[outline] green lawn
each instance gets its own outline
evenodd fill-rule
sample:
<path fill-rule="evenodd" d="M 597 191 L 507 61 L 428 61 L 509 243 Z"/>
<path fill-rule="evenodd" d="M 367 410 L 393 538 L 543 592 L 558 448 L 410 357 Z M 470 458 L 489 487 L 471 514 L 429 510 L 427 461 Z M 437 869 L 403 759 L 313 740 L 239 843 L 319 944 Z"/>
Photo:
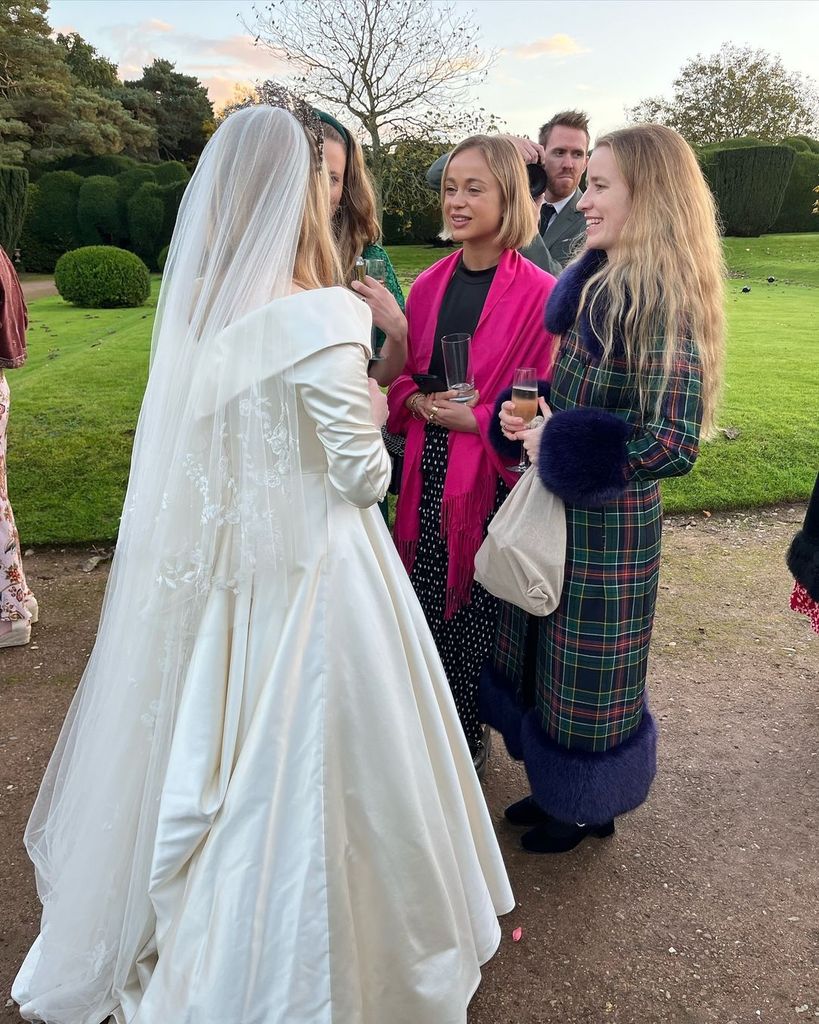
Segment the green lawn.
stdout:
<path fill-rule="evenodd" d="M 23 543 L 105 541 L 115 536 L 127 475 L 132 438 L 146 377 L 151 323 L 159 282 L 155 278 L 150 305 L 135 310 L 87 311 L 68 306 L 58 297 L 37 300 L 30 305 L 29 361 L 23 369 L 9 373 L 12 395 L 9 461 L 10 491 Z M 735 441 L 721 437 L 706 445 L 691 475 L 664 483 L 666 509 L 678 512 L 754 506 L 806 498 L 819 468 L 819 234 L 726 240 L 726 255 L 731 273 L 726 296 L 729 330 L 728 375 L 720 425 L 740 430 Z M 405 289 L 425 267 L 445 254 L 446 250 L 418 246 L 392 247 L 390 253 Z"/>

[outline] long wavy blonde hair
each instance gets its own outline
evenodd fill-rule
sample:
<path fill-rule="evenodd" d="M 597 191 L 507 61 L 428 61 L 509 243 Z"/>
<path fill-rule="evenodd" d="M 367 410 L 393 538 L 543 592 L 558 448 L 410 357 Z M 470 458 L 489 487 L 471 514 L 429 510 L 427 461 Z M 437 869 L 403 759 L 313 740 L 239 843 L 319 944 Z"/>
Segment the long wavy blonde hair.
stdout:
<path fill-rule="evenodd" d="M 295 258 L 293 277 L 295 282 L 303 288 L 311 289 L 341 284 L 345 279 L 339 253 L 327 213 L 330 204 L 329 189 L 329 177 L 326 166 L 320 159 L 315 138 L 305 129 L 305 134 L 310 142 L 311 164 L 304 210 Z"/>
<path fill-rule="evenodd" d="M 589 302 L 590 321 L 608 357 L 618 338 L 624 343 L 627 361 L 636 371 L 641 408 L 647 412 L 649 390 L 655 398 L 652 414 L 659 415 L 675 357 L 683 345 L 693 344 L 702 368 L 702 437 L 712 436 L 723 374 L 725 329 L 723 295 L 725 269 L 715 204 L 691 148 L 678 133 L 663 125 L 645 124 L 614 131 L 597 140 L 596 147 L 608 146 L 631 193 L 632 206 L 615 249 L 608 253 L 608 260 L 587 282 L 581 294 L 581 308 Z M 663 338 L 663 375 L 659 390 L 648 378 L 650 364 L 656 360 L 657 340 Z"/>
<path fill-rule="evenodd" d="M 332 221 L 332 225 L 341 261 L 343 279 L 346 284 L 353 280 L 355 262 L 369 244 L 380 241 L 381 232 L 376 210 L 375 194 L 365 162 L 362 149 L 349 132 L 345 138 L 331 125 L 324 123 L 324 139 L 335 141 L 345 148 L 346 160 L 341 200 Z"/>

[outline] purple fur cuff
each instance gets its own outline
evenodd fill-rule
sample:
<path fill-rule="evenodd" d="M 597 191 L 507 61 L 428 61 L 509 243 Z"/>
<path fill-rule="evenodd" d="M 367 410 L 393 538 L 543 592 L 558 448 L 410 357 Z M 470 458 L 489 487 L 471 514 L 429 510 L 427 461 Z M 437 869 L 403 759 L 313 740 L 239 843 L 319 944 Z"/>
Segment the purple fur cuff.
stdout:
<path fill-rule="evenodd" d="M 578 408 L 556 413 L 548 420 L 543 432 L 538 459 L 539 474 L 545 486 L 567 503 L 587 507 L 600 506 L 619 497 L 627 486 L 628 460 L 627 444 L 632 434 L 632 427 L 626 420 L 602 410 L 591 408 Z"/>
<path fill-rule="evenodd" d="M 492 446 L 502 459 L 514 462 L 519 460 L 521 452 L 521 443 L 517 441 L 510 441 L 505 438 L 500 428 L 499 415 L 503 402 L 511 400 L 513 390 L 509 388 L 500 393 L 496 400 L 489 428 L 489 439 Z M 538 380 L 538 395 L 548 402 L 550 395 L 550 382 L 543 380 Z"/>
<path fill-rule="evenodd" d="M 657 726 L 647 707 L 638 729 L 629 739 L 604 752 L 575 751 L 559 745 L 547 736 L 540 723 L 538 712 L 534 708 L 524 715 L 521 735 L 525 765 L 535 800 L 546 811 L 560 821 L 600 825 L 641 805 L 647 797 L 656 772 Z"/>

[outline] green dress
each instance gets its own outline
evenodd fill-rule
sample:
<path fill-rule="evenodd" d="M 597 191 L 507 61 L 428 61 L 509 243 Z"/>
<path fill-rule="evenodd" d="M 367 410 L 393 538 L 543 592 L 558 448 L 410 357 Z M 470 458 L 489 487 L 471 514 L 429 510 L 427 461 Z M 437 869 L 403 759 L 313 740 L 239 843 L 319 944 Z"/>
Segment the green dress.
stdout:
<path fill-rule="evenodd" d="M 362 259 L 381 259 L 385 261 L 386 267 L 386 276 L 385 285 L 395 299 L 403 312 L 405 308 L 405 301 L 402 289 L 390 259 L 384 248 L 377 244 L 371 242 L 362 253 Z M 385 333 L 376 327 L 374 344 L 376 353 L 380 350 L 386 339 Z"/>
<path fill-rule="evenodd" d="M 403 312 L 405 308 L 405 301 L 402 289 L 390 259 L 385 250 L 379 245 L 371 242 L 362 253 L 362 259 L 384 259 L 386 267 L 385 285 L 395 299 Z M 376 327 L 373 344 L 376 353 L 380 350 L 386 339 L 385 333 Z M 386 496 L 379 504 L 384 520 L 389 526 L 389 517 L 388 500 Z"/>

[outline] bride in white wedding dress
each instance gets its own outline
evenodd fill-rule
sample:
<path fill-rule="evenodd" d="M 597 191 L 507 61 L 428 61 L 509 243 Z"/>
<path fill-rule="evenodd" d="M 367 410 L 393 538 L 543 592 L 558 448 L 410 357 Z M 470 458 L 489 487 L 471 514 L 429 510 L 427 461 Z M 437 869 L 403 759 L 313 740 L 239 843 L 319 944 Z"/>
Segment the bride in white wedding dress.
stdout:
<path fill-rule="evenodd" d="M 379 401 L 367 388 L 370 311 L 346 289 L 321 287 L 337 279 L 320 145 L 300 105 L 299 120 L 283 108 L 251 107 L 232 114 L 210 140 L 184 198 L 166 267 L 153 336 L 151 371 L 136 436 L 126 503 L 96 644 L 45 776 L 25 837 L 43 906 L 41 930 L 16 979 L 12 993 L 26 1019 L 58 1024 L 99 1024 L 110 1015 L 119 1024 L 465 1024 L 467 1005 L 501 937 L 497 918 L 515 905 L 493 830 L 433 640 L 376 505 L 387 489 L 390 465 L 372 414 Z"/>

